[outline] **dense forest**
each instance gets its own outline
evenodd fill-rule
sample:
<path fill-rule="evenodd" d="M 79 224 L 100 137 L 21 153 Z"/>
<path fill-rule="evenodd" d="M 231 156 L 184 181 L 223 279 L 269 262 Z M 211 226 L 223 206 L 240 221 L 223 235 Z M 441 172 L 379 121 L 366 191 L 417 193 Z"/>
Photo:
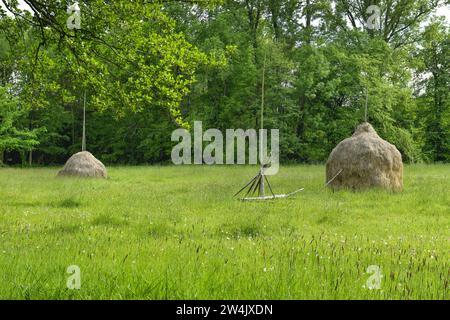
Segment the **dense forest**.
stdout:
<path fill-rule="evenodd" d="M 67 25 L 69 1 L 24 0 L 29 9 L 21 11 L 18 0 L 2 0 L 0 11 L 0 165 L 38 165 L 59 164 L 81 149 L 84 104 L 86 108 L 87 149 L 106 164 L 136 164 L 169 162 L 172 147 L 171 132 L 178 127 L 191 128 L 194 121 L 203 121 L 203 128 L 232 129 L 259 128 L 262 73 L 265 69 L 265 127 L 280 129 L 280 157 L 283 162 L 322 163 L 337 143 L 352 133 L 356 125 L 364 121 L 364 107 L 367 99 L 369 121 L 383 138 L 396 145 L 406 162 L 448 162 L 450 158 L 450 37 L 448 21 L 435 15 L 437 9 L 450 3 L 440 0 L 267 0 L 161 1 L 96 0 L 79 2 L 81 28 L 68 29 Z M 372 15 L 366 9 L 373 4 L 380 6 L 380 15 L 375 28 L 367 24 Z"/>

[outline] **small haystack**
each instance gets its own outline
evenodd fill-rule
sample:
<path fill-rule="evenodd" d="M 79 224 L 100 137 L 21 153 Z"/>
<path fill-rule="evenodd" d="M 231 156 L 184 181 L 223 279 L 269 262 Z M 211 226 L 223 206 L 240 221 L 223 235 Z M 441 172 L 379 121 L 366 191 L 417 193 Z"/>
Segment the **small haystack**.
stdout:
<path fill-rule="evenodd" d="M 83 151 L 84 152 L 79 152 L 71 156 L 66 163 L 63 169 L 59 171 L 58 176 L 67 176 L 88 177 L 107 178 L 107 172 L 105 166 L 89 152 Z"/>
<path fill-rule="evenodd" d="M 334 189 L 347 188 L 355 190 L 366 189 L 372 187 L 379 187 L 394 191 L 401 191 L 403 187 L 403 167 L 402 158 L 400 153 L 395 146 L 379 137 L 377 133 L 369 123 L 366 122 L 359 125 L 352 136 L 340 142 L 332 151 L 326 164 L 326 181 L 329 181 L 328 186 Z"/>

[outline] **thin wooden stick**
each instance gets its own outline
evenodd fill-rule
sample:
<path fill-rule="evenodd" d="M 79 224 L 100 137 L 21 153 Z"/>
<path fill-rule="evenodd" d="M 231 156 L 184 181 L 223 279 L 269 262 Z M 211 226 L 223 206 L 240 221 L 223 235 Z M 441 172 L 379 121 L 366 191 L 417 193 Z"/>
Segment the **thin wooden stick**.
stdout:
<path fill-rule="evenodd" d="M 270 184 L 267 177 L 264 175 L 264 177 L 268 185 L 270 191 L 273 196 L 275 196 L 274 192 L 273 192 Z"/>
<path fill-rule="evenodd" d="M 257 178 L 258 174 L 256 175 L 242 188 L 236 193 L 233 195 L 235 196 L 239 194 L 241 192 L 249 185 Z"/>
<path fill-rule="evenodd" d="M 83 115 L 83 124 L 82 141 L 82 151 L 86 151 L 86 89 L 84 92 Z"/>
<path fill-rule="evenodd" d="M 368 105 L 368 90 L 366 87 L 366 92 L 365 107 L 365 113 L 364 117 L 366 123 L 367 121 Z"/>
<path fill-rule="evenodd" d="M 260 163 L 261 167 L 260 172 L 261 178 L 259 184 L 259 195 L 260 195 L 264 196 L 265 192 L 264 187 L 264 165 L 263 161 L 265 161 L 263 158 L 263 149 L 264 143 L 263 139 L 264 119 L 264 106 L 265 84 L 265 79 L 266 57 L 266 51 L 263 47 L 264 53 L 263 68 L 262 75 L 261 98 L 261 105 L 260 124 L 261 128 L 260 129 Z"/>
<path fill-rule="evenodd" d="M 253 182 L 250 187 L 249 187 L 245 196 L 246 196 L 250 193 L 251 193 L 252 190 L 257 183 L 259 178 L 259 173 L 255 178 Z"/>
<path fill-rule="evenodd" d="M 325 186 L 327 186 L 340 174 L 343 170 L 342 168 L 334 177 L 325 184 Z"/>
<path fill-rule="evenodd" d="M 255 194 L 256 190 L 258 190 L 259 184 L 260 186 L 261 179 L 261 175 L 259 175 L 257 181 L 257 183 L 256 183 L 254 188 L 252 192 L 252 194 Z"/>
<path fill-rule="evenodd" d="M 285 195 L 287 197 L 288 197 L 297 193 L 304 190 L 304 188 L 301 188 Z"/>

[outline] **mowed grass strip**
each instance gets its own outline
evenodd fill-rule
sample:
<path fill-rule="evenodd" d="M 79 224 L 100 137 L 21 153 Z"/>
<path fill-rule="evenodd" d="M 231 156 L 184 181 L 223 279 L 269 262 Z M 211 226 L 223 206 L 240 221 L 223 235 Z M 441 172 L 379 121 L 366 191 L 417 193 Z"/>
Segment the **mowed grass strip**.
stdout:
<path fill-rule="evenodd" d="M 7 299 L 449 299 L 450 165 L 409 165 L 404 168 L 404 192 L 396 194 L 378 190 L 354 193 L 348 191 L 332 192 L 324 187 L 324 166 L 297 166 L 283 166 L 278 175 L 269 178 L 276 193 L 285 193 L 304 187 L 304 191 L 291 198 L 263 203 L 238 201 L 231 196 L 254 175 L 258 168 L 246 166 L 111 167 L 108 180 L 56 178 L 57 168 L 20 169 L 0 168 L 0 298 Z M 66 285 L 69 275 L 66 270 L 69 265 L 78 265 L 81 271 L 81 290 L 69 290 Z M 380 290 L 369 290 L 366 283 L 371 274 L 366 272 L 370 265 L 380 266 L 382 277 Z"/>

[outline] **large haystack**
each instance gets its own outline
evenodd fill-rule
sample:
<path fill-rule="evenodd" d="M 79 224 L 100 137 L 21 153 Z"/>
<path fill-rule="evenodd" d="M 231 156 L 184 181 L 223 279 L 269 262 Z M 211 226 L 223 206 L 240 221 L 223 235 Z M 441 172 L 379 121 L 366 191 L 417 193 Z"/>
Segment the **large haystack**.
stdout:
<path fill-rule="evenodd" d="M 105 166 L 89 152 L 83 151 L 84 152 L 79 152 L 71 156 L 66 163 L 63 169 L 59 171 L 58 176 L 67 176 L 88 177 L 107 178 L 107 172 Z"/>
<path fill-rule="evenodd" d="M 326 182 L 333 180 L 328 184 L 332 189 L 347 188 L 355 190 L 366 189 L 372 187 L 379 187 L 394 191 L 401 191 L 403 187 L 403 167 L 402 158 L 400 153 L 395 146 L 379 137 L 377 133 L 369 123 L 366 122 L 359 125 L 352 136 L 340 142 L 332 151 L 326 164 Z"/>

